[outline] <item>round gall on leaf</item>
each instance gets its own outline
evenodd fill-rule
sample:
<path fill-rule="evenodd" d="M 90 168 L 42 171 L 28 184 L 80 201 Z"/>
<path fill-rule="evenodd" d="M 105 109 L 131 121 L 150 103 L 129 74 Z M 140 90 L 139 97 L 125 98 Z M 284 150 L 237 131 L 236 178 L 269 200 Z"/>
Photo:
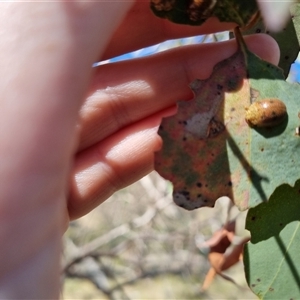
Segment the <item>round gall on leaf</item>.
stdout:
<path fill-rule="evenodd" d="M 274 98 L 267 98 L 255 102 L 251 104 L 249 108 L 246 109 L 246 114 L 245 118 L 247 123 L 252 127 L 272 127 L 277 125 L 283 122 L 287 116 L 286 106 L 281 100 Z"/>

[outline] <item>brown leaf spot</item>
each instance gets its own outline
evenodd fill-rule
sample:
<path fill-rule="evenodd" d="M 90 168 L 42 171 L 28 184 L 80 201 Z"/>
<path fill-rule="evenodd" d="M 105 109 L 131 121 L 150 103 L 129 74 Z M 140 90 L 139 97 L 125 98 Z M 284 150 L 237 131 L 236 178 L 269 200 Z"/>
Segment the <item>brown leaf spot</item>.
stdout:
<path fill-rule="evenodd" d="M 206 18 L 210 16 L 214 7 L 216 3 L 213 1 L 207 1 L 191 0 L 189 6 L 187 10 L 187 13 L 189 17 L 189 19 L 196 22 Z"/>
<path fill-rule="evenodd" d="M 173 9 L 175 2 L 175 0 L 151 0 L 151 6 L 152 6 L 158 11 L 169 11 Z"/>
<path fill-rule="evenodd" d="M 222 132 L 224 131 L 225 127 L 223 123 L 219 121 L 212 118 L 208 126 L 207 137 L 209 138 L 213 138 L 217 136 Z"/>

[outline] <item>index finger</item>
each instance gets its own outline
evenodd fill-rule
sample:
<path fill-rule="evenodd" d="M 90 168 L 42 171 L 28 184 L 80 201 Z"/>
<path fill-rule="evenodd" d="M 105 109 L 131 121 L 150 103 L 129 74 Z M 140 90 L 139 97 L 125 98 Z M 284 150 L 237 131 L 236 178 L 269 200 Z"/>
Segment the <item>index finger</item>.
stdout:
<path fill-rule="evenodd" d="M 152 12 L 149 5 L 150 1 L 142 1 L 138 0 L 131 8 L 112 37 L 112 38 L 100 60 L 106 59 L 143 48 L 152 45 L 171 39 L 180 38 L 229 30 L 235 27 L 237 24 L 221 22 L 216 18 L 209 18 L 204 24 L 200 26 L 182 25 L 173 23 L 168 20 L 156 17 Z"/>

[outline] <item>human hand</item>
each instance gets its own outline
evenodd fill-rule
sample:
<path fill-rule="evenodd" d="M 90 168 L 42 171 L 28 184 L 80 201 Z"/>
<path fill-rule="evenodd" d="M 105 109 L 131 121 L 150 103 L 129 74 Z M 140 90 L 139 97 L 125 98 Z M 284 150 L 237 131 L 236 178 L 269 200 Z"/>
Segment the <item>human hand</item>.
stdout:
<path fill-rule="evenodd" d="M 94 208 L 116 191 L 134 182 L 153 170 L 153 153 L 161 147 L 161 141 L 156 132 L 162 117 L 175 112 L 176 101 L 191 99 L 193 95 L 188 85 L 194 78 L 205 79 L 210 75 L 215 64 L 233 54 L 236 50 L 236 41 L 227 42 L 180 47 L 147 57 L 104 65 L 97 68 L 89 92 L 89 96 L 80 110 L 80 134 L 79 151 L 76 157 L 71 191 L 68 203 L 69 213 L 72 219 L 81 216 Z M 185 26 L 179 25 L 154 17 L 147 4 L 143 3 L 136 3 L 117 30 L 103 55 L 104 58 L 118 55 L 170 39 L 218 31 L 233 28 L 233 24 L 218 23 L 215 19 L 210 19 L 202 27 Z M 268 35 L 257 35 L 247 38 L 249 48 L 263 58 L 277 64 L 279 57 L 277 45 Z"/>
<path fill-rule="evenodd" d="M 148 10 L 148 2 L 137 1 L 130 10 L 130 2 L 90 2 L 1 4 L 0 26 L 2 35 L 0 46 L 0 69 L 2 73 L 0 85 L 1 100 L 0 139 L 0 157 L 5 158 L 0 165 L 1 182 L 0 189 L 0 235 L 1 251 L 0 298 L 57 298 L 59 289 L 59 262 L 61 247 L 61 236 L 70 218 L 76 218 L 85 214 L 103 201 L 114 191 L 135 181 L 153 169 L 153 152 L 159 149 L 161 143 L 156 130 L 162 116 L 168 114 L 177 101 L 191 98 L 192 94 L 188 87 L 189 82 L 195 78 L 206 79 L 217 62 L 233 54 L 236 47 L 234 41 L 217 44 L 188 46 L 168 51 L 149 57 L 107 65 L 91 70 L 93 62 L 168 39 L 224 29 L 232 26 L 212 21 L 201 27 L 188 27 L 172 24 L 167 21 L 158 19 Z M 278 49 L 270 38 L 262 35 L 248 38 L 249 48 L 274 64 L 278 61 Z M 119 23 L 128 11 L 126 18 Z"/>

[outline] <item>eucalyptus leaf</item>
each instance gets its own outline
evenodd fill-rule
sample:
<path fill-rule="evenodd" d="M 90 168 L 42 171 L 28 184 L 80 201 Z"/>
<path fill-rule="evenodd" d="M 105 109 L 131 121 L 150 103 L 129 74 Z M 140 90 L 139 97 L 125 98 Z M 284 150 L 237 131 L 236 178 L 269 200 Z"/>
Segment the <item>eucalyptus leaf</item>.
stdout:
<path fill-rule="evenodd" d="M 268 30 L 268 28 L 266 32 L 276 40 L 279 46 L 280 50 L 280 60 L 278 65 L 284 72 L 285 78 L 288 77 L 291 66 L 295 61 L 299 53 L 299 40 L 297 36 L 299 34 L 296 30 L 295 23 L 299 23 L 299 19 L 298 21 L 300 11 L 299 8 L 293 13 L 295 13 L 292 18 L 290 17 L 285 25 L 281 30 L 277 32 L 273 32 Z"/>
<path fill-rule="evenodd" d="M 243 41 L 242 36 L 238 35 L 239 48 L 233 56 L 216 65 L 211 76 L 205 80 L 196 80 L 191 83 L 191 87 L 195 94 L 194 99 L 178 103 L 178 111 L 176 115 L 163 119 L 158 132 L 163 140 L 163 148 L 155 154 L 155 169 L 165 178 L 173 183 L 173 196 L 175 203 L 187 209 L 193 209 L 204 206 L 214 206 L 215 201 L 220 197 L 228 195 L 241 210 L 248 209 L 268 200 L 270 196 L 277 187 L 283 183 L 292 184 L 300 177 L 300 162 L 298 155 L 300 148 L 300 139 L 297 129 L 300 125 L 300 110 L 299 105 L 300 85 L 286 82 L 281 69 L 261 59 L 249 51 Z M 246 110 L 252 102 L 268 98 L 275 98 L 280 99 L 285 103 L 288 115 L 280 124 L 265 128 L 251 128 L 245 120 Z"/>
<path fill-rule="evenodd" d="M 297 181 L 294 187 L 287 184 L 280 185 L 274 192 L 267 203 L 263 203 L 256 207 L 249 210 L 246 221 L 246 229 L 250 230 L 251 234 L 251 241 L 244 247 L 244 261 L 246 278 L 249 286 L 256 295 L 261 299 L 299 299 L 300 291 L 300 250 L 300 181 Z"/>

